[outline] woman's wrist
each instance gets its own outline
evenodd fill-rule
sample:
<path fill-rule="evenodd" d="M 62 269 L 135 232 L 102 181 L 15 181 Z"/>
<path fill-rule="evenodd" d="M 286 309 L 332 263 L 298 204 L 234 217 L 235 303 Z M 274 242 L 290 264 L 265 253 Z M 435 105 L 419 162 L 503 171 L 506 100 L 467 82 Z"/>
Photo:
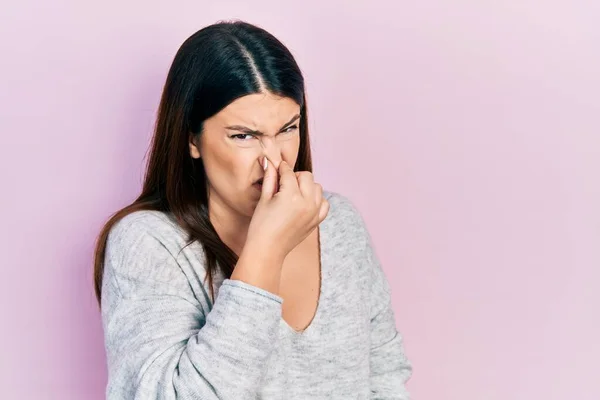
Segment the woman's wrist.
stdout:
<path fill-rule="evenodd" d="M 256 242 L 247 242 L 242 251 L 235 268 L 231 276 L 231 279 L 243 281 L 254 286 L 259 287 L 277 295 L 279 294 L 279 290 L 281 274 L 281 270 L 285 256 L 282 255 L 269 249 L 270 246 Z"/>
<path fill-rule="evenodd" d="M 247 255 L 252 258 L 257 260 L 266 265 L 275 268 L 280 268 L 287 255 L 287 253 L 279 246 L 275 245 L 273 241 L 248 238 L 240 256 Z"/>

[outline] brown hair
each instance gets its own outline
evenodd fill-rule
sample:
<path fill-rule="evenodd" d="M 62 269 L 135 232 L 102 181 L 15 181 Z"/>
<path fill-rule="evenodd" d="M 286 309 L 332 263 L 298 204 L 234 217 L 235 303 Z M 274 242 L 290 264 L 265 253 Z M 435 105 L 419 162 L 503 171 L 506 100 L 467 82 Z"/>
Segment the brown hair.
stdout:
<path fill-rule="evenodd" d="M 260 91 L 262 86 L 273 94 L 294 99 L 301 107 L 300 130 L 300 148 L 294 170 L 312 171 L 312 165 L 307 120 L 307 112 L 304 80 L 298 65 L 289 51 L 281 42 L 263 29 L 242 21 L 217 23 L 203 28 L 188 38 L 180 47 L 169 70 L 162 94 L 151 144 L 141 193 L 134 202 L 113 214 L 103 227 L 97 240 L 94 259 L 94 281 L 97 300 L 101 305 L 101 292 L 107 239 L 111 228 L 121 219 L 131 213 L 143 210 L 169 211 L 188 234 L 188 245 L 195 241 L 202 244 L 206 257 L 207 278 L 213 299 L 213 275 L 219 267 L 226 277 L 230 277 L 237 262 L 237 255 L 220 239 L 208 217 L 207 179 L 201 159 L 193 159 L 189 153 L 190 134 L 202 135 L 204 121 L 217 113 L 237 98 Z"/>

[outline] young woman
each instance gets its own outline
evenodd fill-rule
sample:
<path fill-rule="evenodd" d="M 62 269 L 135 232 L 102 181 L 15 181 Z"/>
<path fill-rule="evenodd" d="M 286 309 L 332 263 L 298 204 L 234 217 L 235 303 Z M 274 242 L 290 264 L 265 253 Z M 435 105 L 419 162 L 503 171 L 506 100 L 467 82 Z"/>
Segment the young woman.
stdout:
<path fill-rule="evenodd" d="M 401 336 L 396 330 L 388 283 L 373 250 L 370 237 L 360 213 L 345 196 L 324 190 L 313 180 L 304 81 L 293 56 L 280 41 L 259 27 L 239 21 L 218 23 L 202 29 L 186 40 L 176 54 L 163 91 L 143 187 L 137 201 L 112 216 L 99 236 L 95 260 L 95 291 L 101 306 L 108 367 L 107 399 L 162 399 L 409 399 L 405 386 L 413 369 L 404 354 Z"/>

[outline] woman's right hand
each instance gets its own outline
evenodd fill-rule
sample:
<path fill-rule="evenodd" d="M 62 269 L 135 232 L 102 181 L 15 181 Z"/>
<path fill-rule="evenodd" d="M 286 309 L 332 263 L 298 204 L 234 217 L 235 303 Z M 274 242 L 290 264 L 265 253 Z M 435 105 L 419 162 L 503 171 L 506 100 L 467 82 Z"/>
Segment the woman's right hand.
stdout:
<path fill-rule="evenodd" d="M 292 168 L 283 160 L 277 170 L 267 158 L 267 167 L 263 180 L 261 197 L 257 205 L 251 220 L 246 241 L 247 244 L 258 244 L 282 262 L 285 257 L 313 231 L 327 216 L 329 209 L 329 204 L 323 196 L 323 187 L 314 181 L 313 173 L 306 171 L 294 172 Z"/>

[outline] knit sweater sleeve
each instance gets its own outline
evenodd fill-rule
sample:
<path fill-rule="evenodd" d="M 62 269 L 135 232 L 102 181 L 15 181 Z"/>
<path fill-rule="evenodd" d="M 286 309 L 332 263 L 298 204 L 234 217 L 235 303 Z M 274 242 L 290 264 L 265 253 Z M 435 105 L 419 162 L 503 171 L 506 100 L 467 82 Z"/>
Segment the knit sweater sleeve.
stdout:
<path fill-rule="evenodd" d="M 332 199 L 343 218 L 343 229 L 353 236 L 352 241 L 362 248 L 361 263 L 367 283 L 370 325 L 370 398 L 374 400 L 409 400 L 410 396 L 406 387 L 407 381 L 411 378 L 413 368 L 405 353 L 402 334 L 396 329 L 396 320 L 391 301 L 391 292 L 389 282 L 377 255 L 372 238 L 362 214 L 350 199 L 342 195 L 335 193 Z"/>
<path fill-rule="evenodd" d="M 391 295 L 389 283 L 373 247 L 371 240 L 369 239 L 366 246 L 366 257 L 370 274 L 371 294 L 370 292 L 371 333 L 370 376 L 371 398 L 379 400 L 409 400 L 410 396 L 405 385 L 412 375 L 412 365 L 406 356 L 402 336 L 396 327 L 395 317 L 391 302 Z"/>
<path fill-rule="evenodd" d="M 114 226 L 110 233 L 107 244 L 102 295 L 102 317 L 108 368 L 107 399 L 113 400 L 240 399 L 254 398 L 260 385 L 262 370 L 275 342 L 282 309 L 282 298 L 265 290 L 240 281 L 227 279 L 223 282 L 209 311 L 191 288 L 189 279 L 182 265 L 186 259 L 173 253 L 163 242 L 152 219 L 146 215 L 132 214 Z"/>

